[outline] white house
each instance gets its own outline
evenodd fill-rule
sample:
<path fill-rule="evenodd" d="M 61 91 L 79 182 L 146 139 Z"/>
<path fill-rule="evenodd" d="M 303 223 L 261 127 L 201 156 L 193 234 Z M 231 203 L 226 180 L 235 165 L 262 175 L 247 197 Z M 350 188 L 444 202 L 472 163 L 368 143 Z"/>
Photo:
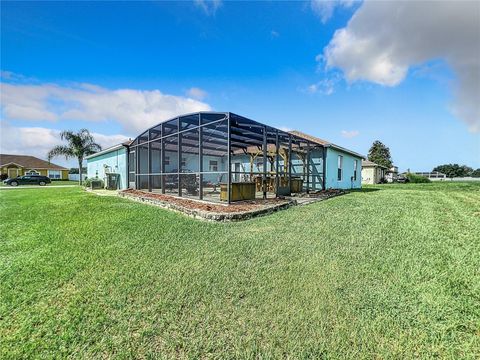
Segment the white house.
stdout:
<path fill-rule="evenodd" d="M 362 163 L 362 184 L 377 184 L 384 180 L 388 169 L 387 167 L 377 164 L 368 160 L 364 160 Z"/>

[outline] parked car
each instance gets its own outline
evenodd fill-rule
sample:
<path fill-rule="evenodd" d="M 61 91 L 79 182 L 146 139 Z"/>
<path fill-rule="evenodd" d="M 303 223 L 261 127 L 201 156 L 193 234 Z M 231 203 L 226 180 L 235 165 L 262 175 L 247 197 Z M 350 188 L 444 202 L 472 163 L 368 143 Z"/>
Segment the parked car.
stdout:
<path fill-rule="evenodd" d="M 407 177 L 401 174 L 396 177 L 395 181 L 399 183 L 407 183 L 409 181 Z"/>
<path fill-rule="evenodd" d="M 7 185 L 13 186 L 24 185 L 38 185 L 43 186 L 52 182 L 51 181 L 47 176 L 33 175 L 24 175 L 26 176 L 21 176 L 14 178 L 5 180 L 4 183 Z"/>

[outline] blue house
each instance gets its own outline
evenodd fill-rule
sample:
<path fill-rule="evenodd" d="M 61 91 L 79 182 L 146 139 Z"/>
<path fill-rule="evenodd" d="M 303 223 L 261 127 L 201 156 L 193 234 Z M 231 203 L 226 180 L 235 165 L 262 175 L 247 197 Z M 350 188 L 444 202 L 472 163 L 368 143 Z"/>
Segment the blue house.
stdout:
<path fill-rule="evenodd" d="M 225 112 L 200 112 L 180 116 L 160 123 L 148 129 L 131 142 L 118 145 L 102 151 L 87 158 L 88 177 L 104 178 L 107 173 L 119 173 L 121 189 L 129 188 L 215 202 L 230 202 L 240 200 L 275 197 L 300 192 L 309 192 L 327 189 L 352 189 L 361 187 L 361 165 L 362 155 L 329 142 L 298 131 L 286 132 L 233 113 Z"/>
<path fill-rule="evenodd" d="M 87 178 L 95 178 L 105 180 L 108 173 L 118 174 L 119 180 L 118 189 L 125 189 L 128 187 L 127 180 L 127 170 L 128 148 L 129 142 L 125 142 L 105 149 L 92 155 L 86 157 L 87 163 Z"/>
<path fill-rule="evenodd" d="M 316 143 L 324 146 L 326 162 L 325 189 L 352 189 L 361 188 L 361 179 L 362 159 L 366 158 L 360 154 L 337 145 L 330 142 L 304 133 L 299 131 L 291 131 L 292 134 L 306 138 Z"/>

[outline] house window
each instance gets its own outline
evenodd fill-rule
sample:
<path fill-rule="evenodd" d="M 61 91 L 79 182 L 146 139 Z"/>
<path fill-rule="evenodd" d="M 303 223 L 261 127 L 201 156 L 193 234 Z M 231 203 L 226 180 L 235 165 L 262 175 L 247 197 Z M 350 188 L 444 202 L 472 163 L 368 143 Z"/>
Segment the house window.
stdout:
<path fill-rule="evenodd" d="M 164 161 L 164 165 L 170 165 L 169 157 L 167 156 L 165 156 Z"/>
<path fill-rule="evenodd" d="M 40 175 L 40 173 L 35 170 L 32 169 L 25 173 L 25 175 Z"/>
<path fill-rule="evenodd" d="M 181 165 L 182 167 L 186 167 L 186 158 L 182 158 Z"/>
<path fill-rule="evenodd" d="M 59 170 L 48 170 L 48 177 L 51 179 L 61 179 L 61 171 Z"/>
<path fill-rule="evenodd" d="M 210 160 L 209 163 L 209 171 L 218 171 L 218 161 Z"/>
<path fill-rule="evenodd" d="M 343 156 L 339 155 L 338 158 L 338 168 L 337 179 L 338 181 L 342 181 L 343 177 Z"/>
<path fill-rule="evenodd" d="M 357 181 L 357 172 L 358 160 L 354 160 L 354 176 L 353 174 L 354 181 Z"/>

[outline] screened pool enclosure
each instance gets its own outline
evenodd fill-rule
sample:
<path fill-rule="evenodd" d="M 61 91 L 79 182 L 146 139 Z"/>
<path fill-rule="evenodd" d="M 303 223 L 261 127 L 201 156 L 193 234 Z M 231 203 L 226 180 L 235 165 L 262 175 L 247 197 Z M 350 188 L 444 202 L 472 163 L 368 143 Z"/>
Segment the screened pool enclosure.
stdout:
<path fill-rule="evenodd" d="M 322 145 L 232 113 L 202 112 L 181 116 L 161 123 L 149 129 L 135 139 L 130 145 L 128 166 L 129 180 L 129 188 L 207 201 L 228 203 L 240 200 L 262 199 L 288 195 L 292 193 L 324 189 L 325 151 Z"/>

